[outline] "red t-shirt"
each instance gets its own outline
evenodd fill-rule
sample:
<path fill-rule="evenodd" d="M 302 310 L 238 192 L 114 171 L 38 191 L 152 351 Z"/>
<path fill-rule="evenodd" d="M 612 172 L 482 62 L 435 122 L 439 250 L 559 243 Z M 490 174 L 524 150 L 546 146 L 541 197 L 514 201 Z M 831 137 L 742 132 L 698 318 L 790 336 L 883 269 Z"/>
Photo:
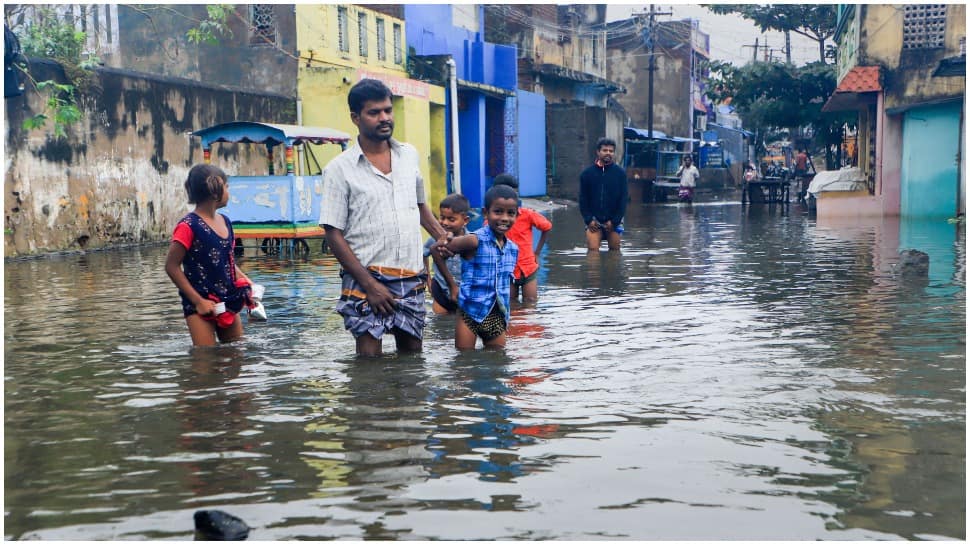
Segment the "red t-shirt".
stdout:
<path fill-rule="evenodd" d="M 549 231 L 552 227 L 552 223 L 543 215 L 529 208 L 519 207 L 518 214 L 515 222 L 506 234 L 506 237 L 517 245 L 519 249 L 518 259 L 514 272 L 515 278 L 519 279 L 529 276 L 539 268 L 533 245 L 533 226 L 543 232 Z"/>

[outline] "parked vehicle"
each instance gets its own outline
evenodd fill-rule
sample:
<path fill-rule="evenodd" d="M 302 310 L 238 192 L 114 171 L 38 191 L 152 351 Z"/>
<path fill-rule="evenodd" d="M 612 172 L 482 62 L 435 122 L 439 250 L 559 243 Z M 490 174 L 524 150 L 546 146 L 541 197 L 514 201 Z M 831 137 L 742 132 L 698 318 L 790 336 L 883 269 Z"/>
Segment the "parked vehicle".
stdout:
<path fill-rule="evenodd" d="M 260 248 L 267 253 L 309 253 L 307 238 L 324 236 L 324 230 L 318 225 L 322 195 L 322 168 L 317 162 L 312 175 L 297 175 L 294 159 L 296 148 L 302 146 L 307 157 L 312 157 L 312 150 L 304 144 L 334 144 L 346 149 L 351 136 L 343 132 L 328 128 L 241 121 L 237 121 L 213 126 L 191 133 L 201 139 L 205 163 L 210 163 L 212 145 L 216 143 L 253 144 L 265 146 L 268 154 L 267 175 L 253 176 L 229 176 L 231 191 L 226 213 L 232 220 L 238 248 L 242 248 L 242 239 L 261 239 Z M 274 152 L 278 145 L 284 145 L 286 174 L 275 175 Z"/>

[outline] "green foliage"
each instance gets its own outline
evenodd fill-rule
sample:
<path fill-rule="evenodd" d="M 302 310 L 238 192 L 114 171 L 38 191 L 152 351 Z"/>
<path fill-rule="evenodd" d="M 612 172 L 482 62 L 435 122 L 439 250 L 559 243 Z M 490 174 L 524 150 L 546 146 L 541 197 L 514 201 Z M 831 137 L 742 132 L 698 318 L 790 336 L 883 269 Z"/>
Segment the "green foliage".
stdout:
<path fill-rule="evenodd" d="M 736 14 L 753 22 L 763 32 L 770 30 L 793 32 L 809 38 L 819 43 L 819 62 L 824 62 L 828 55 L 825 48 L 825 41 L 834 37 L 837 21 L 836 4 L 711 4 L 704 7 L 717 14 Z"/>
<path fill-rule="evenodd" d="M 101 61 L 98 57 L 92 56 L 82 59 L 86 35 L 48 9 L 38 11 L 32 23 L 23 29 L 18 37 L 25 55 L 29 57 L 49 58 L 61 64 L 72 83 L 68 84 L 59 83 L 53 80 L 35 81 L 24 67 L 20 67 L 39 93 L 46 93 L 45 110 L 24 120 L 22 125 L 25 130 L 43 129 L 49 120 L 53 120 L 54 134 L 59 137 L 66 137 L 66 128 L 80 120 L 82 116 L 77 104 L 76 93 L 77 84 L 84 82 L 88 74 Z"/>
<path fill-rule="evenodd" d="M 707 82 L 707 96 L 717 104 L 729 98 L 747 127 L 758 130 L 763 134 L 779 129 L 803 126 L 811 126 L 819 144 L 831 144 L 840 142 L 842 125 L 855 119 L 851 113 L 827 113 L 820 110 L 836 88 L 836 73 L 834 65 L 817 62 L 798 68 L 778 62 L 753 62 L 739 68 L 729 63 L 711 61 L 709 66 L 711 75 Z"/>
<path fill-rule="evenodd" d="M 206 19 L 202 20 L 197 27 L 190 29 L 186 34 L 188 41 L 192 43 L 199 44 L 203 43 L 211 45 L 218 45 L 222 36 L 232 37 L 232 33 L 227 24 L 228 15 L 232 13 L 233 8 L 229 5 L 206 5 L 207 15 Z"/>

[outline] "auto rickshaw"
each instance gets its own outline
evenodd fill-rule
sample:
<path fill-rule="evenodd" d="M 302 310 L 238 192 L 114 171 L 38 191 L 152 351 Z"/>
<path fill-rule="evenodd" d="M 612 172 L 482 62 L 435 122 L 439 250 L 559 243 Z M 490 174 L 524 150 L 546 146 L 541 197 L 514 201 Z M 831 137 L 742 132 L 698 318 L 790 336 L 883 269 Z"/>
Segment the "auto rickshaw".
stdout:
<path fill-rule="evenodd" d="M 324 230 L 318 225 L 322 195 L 322 168 L 312 155 L 312 150 L 304 144 L 335 144 L 345 150 L 352 136 L 343 132 L 328 128 L 243 121 L 235 121 L 195 131 L 191 135 L 201 138 L 204 162 L 211 163 L 211 148 L 213 143 L 256 144 L 266 146 L 268 157 L 267 175 L 255 176 L 228 176 L 231 190 L 226 212 L 232 221 L 238 248 L 243 248 L 242 239 L 262 239 L 261 248 L 266 253 L 309 254 L 307 238 L 324 236 Z M 284 147 L 286 173 L 278 176 L 274 171 L 274 151 L 281 143 Z M 305 171 L 313 170 L 314 174 L 296 175 L 295 152 L 300 149 L 306 158 Z M 314 169 L 309 168 L 310 158 L 316 163 Z"/>

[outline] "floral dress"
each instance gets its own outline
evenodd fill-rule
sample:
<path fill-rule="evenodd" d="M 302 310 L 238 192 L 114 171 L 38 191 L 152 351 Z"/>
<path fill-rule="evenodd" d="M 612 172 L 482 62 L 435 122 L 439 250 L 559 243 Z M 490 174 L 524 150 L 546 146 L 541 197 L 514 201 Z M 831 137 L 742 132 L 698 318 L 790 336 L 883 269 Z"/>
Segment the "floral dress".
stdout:
<path fill-rule="evenodd" d="M 182 263 L 183 272 L 196 291 L 204 298 L 219 302 L 225 302 L 228 312 L 239 313 L 249 300 L 249 284 L 238 285 L 235 276 L 235 265 L 233 256 L 235 239 L 231 222 L 228 217 L 222 214 L 229 231 L 226 238 L 220 237 L 197 213 L 191 212 L 182 218 L 173 233 L 173 240 L 185 246 L 187 251 Z M 179 290 L 185 317 L 196 313 L 195 305 Z"/>

